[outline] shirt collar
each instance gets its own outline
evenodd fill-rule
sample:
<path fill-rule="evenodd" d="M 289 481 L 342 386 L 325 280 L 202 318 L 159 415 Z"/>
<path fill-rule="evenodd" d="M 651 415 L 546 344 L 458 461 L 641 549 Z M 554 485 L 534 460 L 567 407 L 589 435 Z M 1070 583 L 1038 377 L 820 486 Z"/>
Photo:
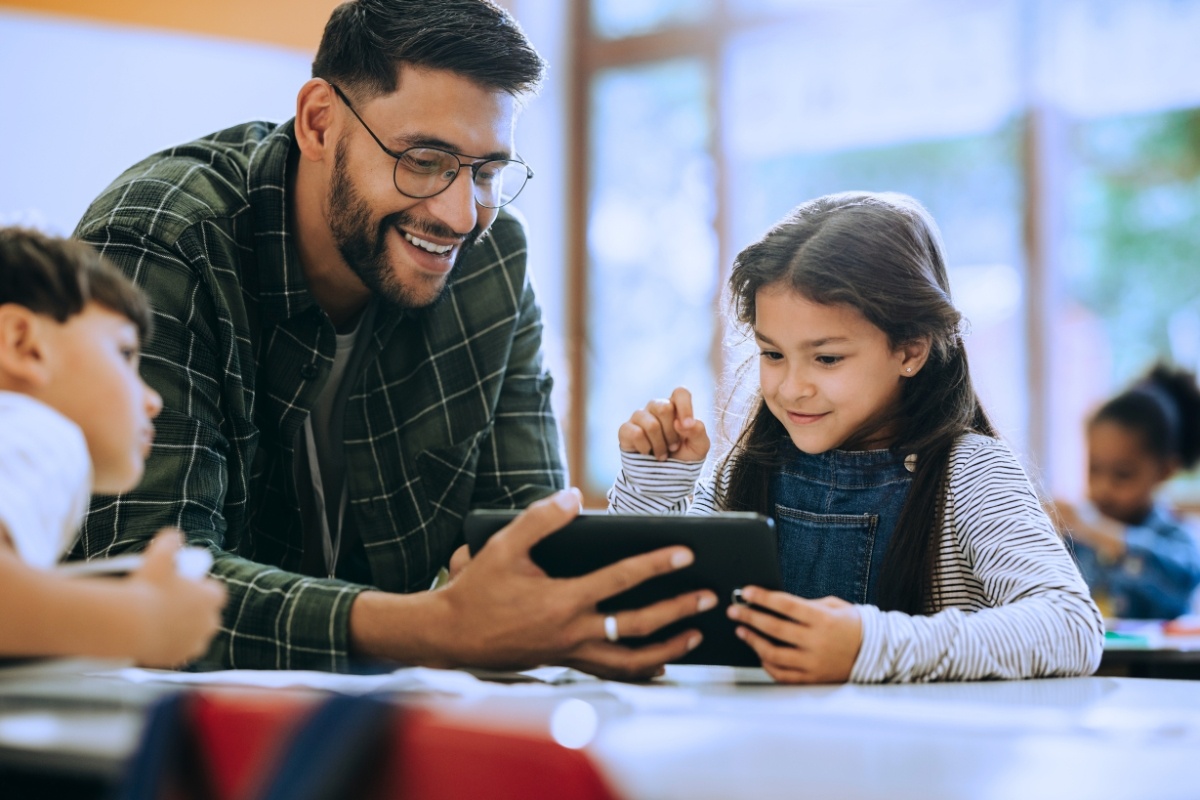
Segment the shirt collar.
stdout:
<path fill-rule="evenodd" d="M 277 320 L 292 318 L 319 306 L 309 291 L 293 236 L 293 224 L 289 207 L 289 197 L 294 188 L 291 177 L 293 160 L 300 156 L 295 138 L 294 119 L 279 125 L 264 138 L 251 156 L 249 165 L 248 194 L 253 211 L 258 294 L 259 303 L 265 314 Z M 374 326 L 375 339 L 381 345 L 386 342 L 397 322 L 406 315 L 404 311 L 377 298 L 382 305 Z"/>
<path fill-rule="evenodd" d="M 291 318 L 317 305 L 308 289 L 293 236 L 289 199 L 293 190 L 290 166 L 298 151 L 294 131 L 294 119 L 278 126 L 262 140 L 251 156 L 249 164 L 248 194 L 253 213 L 258 292 L 260 306 L 267 315 L 277 319 Z"/>

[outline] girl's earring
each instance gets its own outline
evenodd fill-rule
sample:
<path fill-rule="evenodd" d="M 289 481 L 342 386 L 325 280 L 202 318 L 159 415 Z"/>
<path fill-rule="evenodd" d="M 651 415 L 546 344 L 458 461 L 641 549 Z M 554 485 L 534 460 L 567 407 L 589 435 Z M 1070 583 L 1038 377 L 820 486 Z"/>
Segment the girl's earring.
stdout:
<path fill-rule="evenodd" d="M 908 367 L 907 369 L 906 367 L 906 373 L 912 373 L 912 367 Z"/>

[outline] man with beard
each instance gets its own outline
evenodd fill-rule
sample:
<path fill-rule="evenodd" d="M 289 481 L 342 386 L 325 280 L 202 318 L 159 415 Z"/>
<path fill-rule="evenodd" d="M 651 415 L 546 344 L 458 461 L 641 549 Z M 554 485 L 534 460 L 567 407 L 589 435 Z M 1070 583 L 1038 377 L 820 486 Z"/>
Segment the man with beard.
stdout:
<path fill-rule="evenodd" d="M 548 376 L 542 365 L 540 313 L 526 269 L 524 230 L 517 218 L 502 210 L 533 174 L 513 148 L 513 123 L 519 100 L 536 88 L 545 66 L 513 19 L 488 0 L 352 0 L 333 11 L 294 119 L 282 124 L 250 122 L 152 156 L 127 171 L 94 202 L 75 231 L 124 269 L 152 298 L 157 333 L 143 354 L 144 377 L 165 400 L 144 481 L 135 492 L 94 502 L 77 552 L 88 557 L 141 548 L 158 528 L 173 524 L 216 554 L 214 570 L 230 590 L 225 620 L 204 666 L 343 670 L 356 658 L 435 666 L 522 668 L 554 662 L 613 677 L 646 677 L 699 643 L 695 630 L 640 649 L 620 645 L 618 635 L 640 636 L 716 604 L 711 592 L 694 593 L 605 618 L 595 604 L 625 588 L 690 562 L 686 548 L 663 549 L 570 581 L 550 579 L 530 561 L 529 548 L 578 513 L 579 496 L 565 486 Z M 461 543 L 461 519 L 473 507 L 526 507 L 531 509 L 492 540 L 443 590 L 423 591 Z"/>

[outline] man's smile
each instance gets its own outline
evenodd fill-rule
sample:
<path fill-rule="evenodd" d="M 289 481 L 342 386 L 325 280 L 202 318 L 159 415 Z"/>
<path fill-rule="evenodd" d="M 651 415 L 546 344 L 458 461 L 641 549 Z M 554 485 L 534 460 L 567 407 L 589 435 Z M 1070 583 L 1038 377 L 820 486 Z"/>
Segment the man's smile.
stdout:
<path fill-rule="evenodd" d="M 457 243 L 445 244 L 438 244 L 432 241 L 417 237 L 406 231 L 402 231 L 404 238 L 409 242 L 415 246 L 437 255 L 443 255 L 454 249 Z"/>

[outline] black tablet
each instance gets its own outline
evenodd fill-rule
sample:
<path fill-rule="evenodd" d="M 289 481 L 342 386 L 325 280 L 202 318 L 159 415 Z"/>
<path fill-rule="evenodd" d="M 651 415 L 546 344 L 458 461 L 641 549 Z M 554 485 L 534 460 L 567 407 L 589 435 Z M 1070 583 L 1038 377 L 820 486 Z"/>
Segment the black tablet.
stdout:
<path fill-rule="evenodd" d="M 654 515 L 614 515 L 586 512 L 533 547 L 532 559 L 552 577 L 572 577 L 583 575 L 627 557 L 672 545 L 686 545 L 696 556 L 691 566 L 650 580 L 599 604 L 603 613 L 643 607 L 680 594 L 704 588 L 714 590 L 719 601 L 715 609 L 672 623 L 649 637 L 621 639 L 630 646 L 664 640 L 691 627 L 701 631 L 704 638 L 699 647 L 685 655 L 678 663 L 738 666 L 761 666 L 760 661 L 752 649 L 734 635 L 735 625 L 726 615 L 734 590 L 751 584 L 774 590 L 781 586 L 774 521 L 754 513 L 726 513 L 710 516 Z M 464 522 L 465 539 L 473 555 L 490 537 L 518 514 L 513 511 L 476 510 L 469 513 Z"/>

